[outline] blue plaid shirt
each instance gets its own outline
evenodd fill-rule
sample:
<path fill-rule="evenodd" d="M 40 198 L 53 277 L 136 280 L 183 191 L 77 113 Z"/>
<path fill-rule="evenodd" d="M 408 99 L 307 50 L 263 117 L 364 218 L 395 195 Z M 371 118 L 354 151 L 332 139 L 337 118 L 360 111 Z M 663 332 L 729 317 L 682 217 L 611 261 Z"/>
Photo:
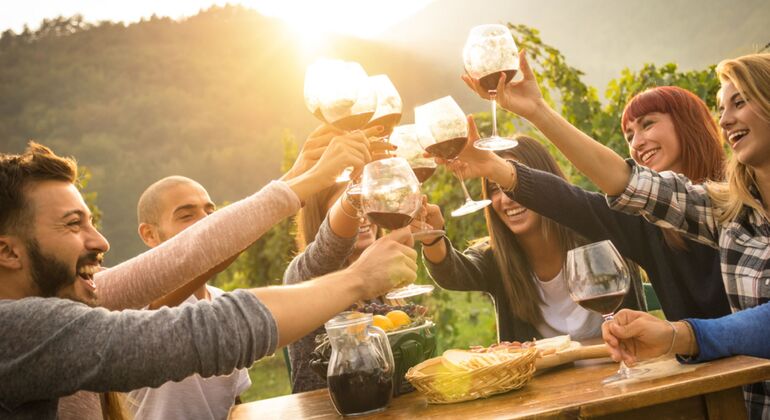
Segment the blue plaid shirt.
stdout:
<path fill-rule="evenodd" d="M 718 248 L 720 252 L 721 272 L 731 309 L 735 312 L 760 305 L 770 300 L 770 225 L 766 217 L 751 207 L 745 206 L 736 219 L 726 224 L 720 224 L 715 210 L 704 186 L 692 183 L 682 175 L 667 171 L 660 174 L 629 161 L 633 173 L 626 189 L 619 197 L 607 197 L 612 209 L 631 214 L 640 214 L 657 225 L 676 229 L 692 239 Z M 770 419 L 770 381 L 744 386 L 745 395 L 750 417 Z M 756 334 L 765 334 L 761 330 Z"/>

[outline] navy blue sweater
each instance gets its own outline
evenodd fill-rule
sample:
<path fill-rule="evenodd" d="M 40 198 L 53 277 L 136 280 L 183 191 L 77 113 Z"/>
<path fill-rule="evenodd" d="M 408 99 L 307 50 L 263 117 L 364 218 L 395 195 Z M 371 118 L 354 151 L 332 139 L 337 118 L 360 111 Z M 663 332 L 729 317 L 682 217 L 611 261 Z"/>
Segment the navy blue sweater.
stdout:
<path fill-rule="evenodd" d="M 670 320 L 678 320 L 686 318 L 717 318 L 731 313 L 723 285 L 717 249 L 685 239 L 687 250 L 680 250 L 669 247 L 664 240 L 662 229 L 648 222 L 641 216 L 628 215 L 609 209 L 605 195 L 584 190 L 552 174 L 530 168 L 516 162 L 518 181 L 516 188 L 508 194 L 511 199 L 530 209 L 571 229 L 593 242 L 610 239 L 623 256 L 634 261 L 645 270 L 660 302 L 666 317 Z"/>

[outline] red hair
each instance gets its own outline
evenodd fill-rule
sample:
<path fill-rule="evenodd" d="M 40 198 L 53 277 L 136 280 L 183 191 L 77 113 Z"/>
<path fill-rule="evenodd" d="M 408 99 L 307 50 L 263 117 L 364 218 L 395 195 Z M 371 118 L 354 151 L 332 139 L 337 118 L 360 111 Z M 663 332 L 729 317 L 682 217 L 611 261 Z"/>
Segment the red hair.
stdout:
<path fill-rule="evenodd" d="M 688 90 L 674 86 L 662 86 L 648 89 L 634 96 L 627 104 L 623 112 L 620 126 L 625 133 L 628 124 L 640 117 L 655 112 L 667 114 L 671 116 L 677 137 L 679 139 L 682 152 L 681 157 L 683 174 L 696 183 L 701 183 L 707 180 L 720 181 L 724 179 L 725 155 L 715 120 L 710 113 L 706 104 L 697 96 Z"/>

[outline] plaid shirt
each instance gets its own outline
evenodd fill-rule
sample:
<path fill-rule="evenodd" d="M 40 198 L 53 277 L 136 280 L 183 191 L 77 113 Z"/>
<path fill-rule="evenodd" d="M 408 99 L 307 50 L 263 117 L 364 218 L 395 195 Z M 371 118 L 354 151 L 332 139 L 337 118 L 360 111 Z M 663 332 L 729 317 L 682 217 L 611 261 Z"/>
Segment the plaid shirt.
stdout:
<path fill-rule="evenodd" d="M 753 307 L 770 301 L 770 225 L 764 215 L 746 205 L 736 219 L 723 225 L 719 223 L 710 199 L 703 185 L 692 184 L 686 177 L 669 171 L 658 174 L 647 168 L 636 165 L 629 161 L 633 173 L 626 189 L 619 197 L 607 197 L 612 209 L 631 214 L 640 214 L 657 225 L 664 227 L 672 227 L 694 240 L 719 248 L 722 276 L 730 305 L 733 312 Z M 744 386 L 745 395 L 751 418 L 770 419 L 770 381 Z"/>

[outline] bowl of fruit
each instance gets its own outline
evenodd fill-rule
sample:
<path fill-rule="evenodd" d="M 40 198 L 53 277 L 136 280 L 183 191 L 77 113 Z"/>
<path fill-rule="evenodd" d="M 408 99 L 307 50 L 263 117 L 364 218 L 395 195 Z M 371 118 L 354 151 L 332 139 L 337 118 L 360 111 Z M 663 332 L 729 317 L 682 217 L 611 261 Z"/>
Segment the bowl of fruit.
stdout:
<path fill-rule="evenodd" d="M 405 379 L 405 375 L 409 368 L 435 356 L 436 348 L 435 325 L 427 315 L 427 307 L 411 303 L 399 305 L 373 302 L 355 306 L 352 310 L 373 314 L 373 325 L 383 329 L 387 334 L 394 358 L 395 364 L 393 394 L 397 396 L 414 390 L 413 386 Z M 331 352 L 331 347 L 325 333 L 316 337 L 316 347 L 311 356 L 310 365 L 314 372 L 325 379 Z"/>

